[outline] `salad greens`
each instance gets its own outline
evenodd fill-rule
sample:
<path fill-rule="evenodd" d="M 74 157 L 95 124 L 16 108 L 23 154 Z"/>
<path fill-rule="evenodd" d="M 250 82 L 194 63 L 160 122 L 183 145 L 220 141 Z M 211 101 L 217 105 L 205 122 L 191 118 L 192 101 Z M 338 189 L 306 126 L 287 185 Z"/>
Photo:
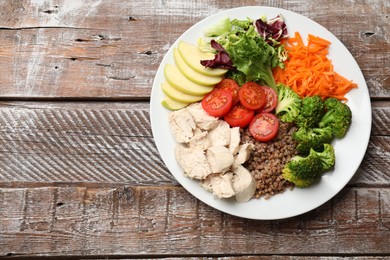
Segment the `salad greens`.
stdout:
<path fill-rule="evenodd" d="M 225 17 L 212 26 L 209 27 L 203 31 L 203 34 L 207 37 L 213 37 L 217 36 L 230 32 L 232 25 L 229 18 L 227 17 Z"/>
<path fill-rule="evenodd" d="M 257 20 L 253 20 L 249 18 L 242 20 L 225 18 L 204 31 L 205 38 L 198 39 L 198 43 L 201 50 L 206 51 L 213 50 L 216 54 L 214 60 L 201 61 L 204 66 L 214 68 L 228 68 L 221 62 L 220 51 L 226 57 L 227 54 L 230 60 L 223 59 L 231 66 L 232 64 L 234 69 L 230 69 L 226 76 L 233 79 L 241 86 L 248 81 L 252 81 L 264 84 L 276 90 L 276 85 L 272 73 L 272 69 L 278 67 L 284 68 L 284 62 L 287 58 L 287 53 L 284 49 L 284 46 L 278 41 L 282 38 L 287 37 L 287 31 L 284 22 L 280 23 L 282 18 L 279 14 L 277 22 L 268 23 L 264 17 Z M 216 47 L 214 42 L 218 43 L 219 47 Z M 256 26 L 256 24 L 264 26 Z M 263 35 L 267 35 L 265 39 Z"/>
<path fill-rule="evenodd" d="M 264 20 L 266 19 L 257 19 L 254 23 L 256 29 L 261 36 L 267 41 L 271 42 L 276 41 L 281 38 L 287 37 L 287 27 L 284 21 L 284 18 L 280 15 L 279 15 L 274 18 L 267 21 Z"/>

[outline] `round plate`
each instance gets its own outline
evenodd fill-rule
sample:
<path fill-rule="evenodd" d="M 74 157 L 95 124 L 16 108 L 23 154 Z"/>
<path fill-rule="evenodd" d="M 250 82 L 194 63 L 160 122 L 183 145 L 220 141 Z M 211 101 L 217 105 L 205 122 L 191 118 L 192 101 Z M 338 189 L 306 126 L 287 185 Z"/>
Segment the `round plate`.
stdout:
<path fill-rule="evenodd" d="M 162 61 L 155 77 L 151 95 L 150 110 L 152 131 L 159 152 L 168 169 L 182 186 L 195 197 L 214 208 L 226 213 L 244 218 L 264 220 L 287 218 L 305 213 L 316 208 L 329 200 L 339 192 L 351 179 L 360 165 L 366 151 L 371 131 L 371 104 L 366 83 L 358 64 L 345 46 L 333 34 L 317 23 L 303 16 L 293 12 L 277 8 L 257 6 L 250 6 L 226 10 L 206 18 L 192 26 L 177 39 L 171 47 Z M 163 94 L 160 85 L 165 80 L 163 70 L 165 64 L 169 63 L 173 64 L 173 49 L 181 40 L 196 44 L 198 38 L 203 36 L 202 31 L 225 17 L 241 19 L 251 18 L 256 19 L 264 15 L 269 19 L 274 17 L 281 13 L 285 19 L 289 35 L 293 36 L 296 31 L 300 32 L 302 38 L 306 38 L 309 33 L 323 38 L 333 43 L 329 49 L 329 57 L 333 62 L 335 71 L 358 84 L 358 88 L 351 91 L 347 94 L 348 104 L 353 113 L 352 124 L 345 138 L 333 142 L 336 155 L 336 164 L 334 170 L 325 173 L 319 183 L 308 188 L 288 190 L 281 194 L 276 195 L 267 200 L 263 199 L 253 199 L 245 203 L 238 203 L 233 200 L 222 200 L 215 197 L 200 186 L 198 182 L 185 177 L 181 168 L 176 161 L 174 154 L 175 141 L 171 133 L 167 119 L 169 111 L 162 107 Z"/>

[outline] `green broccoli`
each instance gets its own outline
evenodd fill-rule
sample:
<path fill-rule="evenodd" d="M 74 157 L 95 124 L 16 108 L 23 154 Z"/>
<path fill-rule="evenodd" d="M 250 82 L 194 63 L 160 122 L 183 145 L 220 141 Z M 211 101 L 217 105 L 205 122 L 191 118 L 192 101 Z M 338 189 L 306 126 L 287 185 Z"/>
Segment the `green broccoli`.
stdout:
<path fill-rule="evenodd" d="M 280 119 L 283 122 L 293 122 L 294 120 L 298 115 L 299 114 L 302 101 L 302 98 L 289 87 L 282 84 L 277 84 L 278 103 L 275 110 L 276 114 Z"/>
<path fill-rule="evenodd" d="M 333 138 L 333 133 L 329 127 L 321 128 L 310 128 L 300 127 L 293 135 L 293 139 L 298 142 L 297 149 L 300 155 L 305 155 L 309 154 L 311 148 L 318 152 L 322 151 L 324 143 L 330 143 Z"/>
<path fill-rule="evenodd" d="M 307 187 L 311 185 L 320 178 L 323 173 L 333 167 L 335 163 L 335 155 L 333 146 L 329 144 L 324 144 L 324 148 L 322 152 L 317 152 L 311 149 L 308 156 L 304 157 L 297 155 L 293 157 L 291 161 L 287 163 L 282 171 L 282 175 L 284 179 L 293 183 L 298 187 Z"/>
<path fill-rule="evenodd" d="M 332 108 L 333 108 L 338 105 L 341 101 L 337 100 L 339 99 L 333 98 L 327 98 L 324 103 L 324 104 L 327 109 Z"/>
<path fill-rule="evenodd" d="M 322 163 L 322 167 L 324 172 L 329 170 L 334 167 L 335 163 L 335 153 L 334 148 L 331 144 L 325 143 L 322 152 L 317 152 L 317 154 L 321 160 Z"/>
<path fill-rule="evenodd" d="M 317 126 L 318 124 L 321 120 L 324 114 L 325 110 L 324 102 L 320 96 L 310 96 L 302 99 L 302 103 L 299 115 L 298 115 L 294 121 L 298 127 L 312 128 L 313 127 Z"/>
<path fill-rule="evenodd" d="M 306 158 L 298 155 L 294 156 L 291 161 L 287 163 L 282 171 L 283 178 L 293 183 L 298 187 L 308 187 L 321 176 L 323 171 L 322 164 L 321 160 L 315 151 L 311 150 L 310 154 Z"/>
<path fill-rule="evenodd" d="M 326 112 L 319 123 L 319 128 L 329 127 L 332 131 L 334 136 L 338 138 L 343 138 L 348 130 L 348 129 L 351 124 L 352 118 L 352 112 L 350 108 L 344 103 L 340 101 L 335 98 L 329 98 L 324 101 L 324 107 L 325 105 Z"/>

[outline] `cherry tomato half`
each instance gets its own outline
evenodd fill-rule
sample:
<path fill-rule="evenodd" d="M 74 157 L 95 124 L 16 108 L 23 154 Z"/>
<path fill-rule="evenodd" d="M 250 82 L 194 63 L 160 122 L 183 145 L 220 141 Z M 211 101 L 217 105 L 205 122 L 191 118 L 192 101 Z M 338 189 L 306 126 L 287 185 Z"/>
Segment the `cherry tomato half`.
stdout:
<path fill-rule="evenodd" d="M 276 91 L 270 87 L 266 86 L 261 86 L 263 89 L 266 95 L 266 102 L 264 106 L 256 111 L 256 112 L 260 113 L 261 112 L 271 112 L 277 105 L 278 99 Z"/>
<path fill-rule="evenodd" d="M 224 89 L 232 93 L 232 97 L 233 97 L 232 101 L 232 105 L 233 105 L 237 104 L 239 100 L 238 94 L 239 88 L 240 90 L 238 83 L 237 83 L 232 79 L 225 78 L 217 84 L 215 88 L 220 89 Z"/>
<path fill-rule="evenodd" d="M 248 82 L 241 86 L 241 87 L 239 91 L 239 99 L 242 105 L 250 109 L 254 110 L 262 108 L 265 105 L 266 101 L 266 96 L 264 91 L 262 87 L 258 84 L 254 82 Z"/>
<path fill-rule="evenodd" d="M 248 109 L 239 103 L 238 103 L 230 109 L 230 110 L 226 115 L 225 113 L 224 120 L 232 127 L 240 127 L 244 128 L 245 127 L 250 123 L 254 116 L 254 112 L 255 111 Z"/>
<path fill-rule="evenodd" d="M 232 95 L 229 91 L 222 89 L 215 89 L 203 97 L 202 102 L 202 106 L 205 111 L 210 115 L 217 117 L 223 116 L 225 114 L 229 111 L 232 105 Z"/>
<path fill-rule="evenodd" d="M 278 118 L 274 115 L 270 113 L 259 113 L 253 118 L 249 126 L 249 131 L 251 134 L 256 140 L 264 142 L 268 141 L 272 139 L 277 135 L 279 126 L 279 122 Z"/>

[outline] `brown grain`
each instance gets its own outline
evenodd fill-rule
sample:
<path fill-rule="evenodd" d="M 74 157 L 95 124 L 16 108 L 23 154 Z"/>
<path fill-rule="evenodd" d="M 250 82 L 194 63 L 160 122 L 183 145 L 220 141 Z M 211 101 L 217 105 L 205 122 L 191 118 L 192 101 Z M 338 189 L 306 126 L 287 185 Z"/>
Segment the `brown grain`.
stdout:
<path fill-rule="evenodd" d="M 246 162 L 245 167 L 249 170 L 256 180 L 257 184 L 256 191 L 254 197 L 257 198 L 263 197 L 267 199 L 274 195 L 282 192 L 289 188 L 293 188 L 294 185 L 283 178 L 281 174 L 285 164 L 290 161 L 293 156 L 297 154 L 296 148 L 296 144 L 291 135 L 296 131 L 296 127 L 291 124 L 285 123 L 281 123 L 277 136 L 272 140 L 268 142 L 260 142 L 255 140 L 251 135 L 248 130 L 244 130 L 241 134 L 242 142 L 251 142 L 254 146 L 254 150 L 249 160 Z"/>

